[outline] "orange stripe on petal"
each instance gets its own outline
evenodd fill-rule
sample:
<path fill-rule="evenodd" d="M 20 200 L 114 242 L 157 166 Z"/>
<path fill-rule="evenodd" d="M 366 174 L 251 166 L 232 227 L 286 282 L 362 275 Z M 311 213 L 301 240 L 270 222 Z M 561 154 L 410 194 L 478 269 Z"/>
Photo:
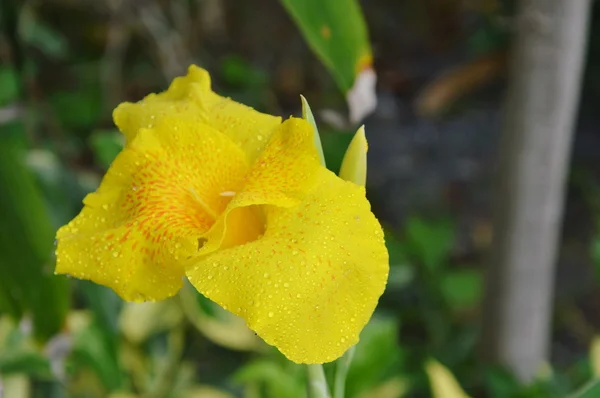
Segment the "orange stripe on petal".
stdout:
<path fill-rule="evenodd" d="M 191 122 L 187 119 L 164 117 L 153 130 L 142 130 L 117 158 L 96 192 L 86 196 L 84 209 L 76 218 L 57 232 L 57 273 L 66 273 L 111 287 L 126 300 L 158 300 L 175 294 L 181 286 L 181 279 L 184 274 L 180 261 L 197 250 L 197 240 L 214 224 L 214 213 L 222 213 L 230 199 L 219 195 L 221 191 L 238 189 L 247 170 L 245 155 L 229 138 L 208 126 Z"/>

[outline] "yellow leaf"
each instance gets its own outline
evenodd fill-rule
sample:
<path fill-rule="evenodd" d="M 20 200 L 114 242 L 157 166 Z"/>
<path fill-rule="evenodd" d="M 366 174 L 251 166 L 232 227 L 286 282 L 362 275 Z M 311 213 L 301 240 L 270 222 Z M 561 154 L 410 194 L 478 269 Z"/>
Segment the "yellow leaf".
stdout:
<path fill-rule="evenodd" d="M 365 134 L 365 127 L 361 125 L 348 147 L 342 162 L 339 174 L 340 178 L 362 186 L 366 186 L 367 170 L 367 156 L 368 146 Z"/>
<path fill-rule="evenodd" d="M 596 336 L 592 341 L 590 352 L 590 358 L 593 374 L 596 378 L 600 378 L 600 336 Z"/>
<path fill-rule="evenodd" d="M 395 377 L 384 382 L 376 387 L 362 393 L 357 398 L 398 398 L 403 397 L 408 390 L 409 384 L 405 378 L 399 377 Z"/>
<path fill-rule="evenodd" d="M 234 398 L 234 395 L 216 388 L 214 387 L 204 385 L 200 385 L 191 389 L 183 394 L 183 398 Z"/>
<path fill-rule="evenodd" d="M 120 330 L 127 339 L 134 343 L 139 344 L 145 340 L 154 333 L 170 329 L 182 321 L 183 315 L 179 307 L 171 300 L 164 301 L 155 303 L 151 302 L 143 303 L 126 303 L 119 316 L 119 322 Z"/>
<path fill-rule="evenodd" d="M 428 375 L 433 395 L 433 398 L 469 398 L 467 394 L 462 389 L 454 377 L 448 369 L 435 360 L 429 360 L 426 366 L 426 371 Z"/>

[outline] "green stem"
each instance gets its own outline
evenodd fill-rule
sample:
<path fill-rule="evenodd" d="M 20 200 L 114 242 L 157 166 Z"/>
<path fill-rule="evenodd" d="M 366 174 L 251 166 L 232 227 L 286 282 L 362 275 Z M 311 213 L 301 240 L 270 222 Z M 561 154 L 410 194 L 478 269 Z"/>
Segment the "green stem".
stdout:
<path fill-rule="evenodd" d="M 356 346 L 352 346 L 337 362 L 336 369 L 334 385 L 334 398 L 344 398 L 345 393 L 345 389 L 346 379 L 349 367 L 354 355 L 355 347 Z"/>
<path fill-rule="evenodd" d="M 310 398 L 329 398 L 332 396 L 330 394 L 322 365 L 318 364 L 316 365 L 307 365 L 308 373 L 308 394 Z"/>

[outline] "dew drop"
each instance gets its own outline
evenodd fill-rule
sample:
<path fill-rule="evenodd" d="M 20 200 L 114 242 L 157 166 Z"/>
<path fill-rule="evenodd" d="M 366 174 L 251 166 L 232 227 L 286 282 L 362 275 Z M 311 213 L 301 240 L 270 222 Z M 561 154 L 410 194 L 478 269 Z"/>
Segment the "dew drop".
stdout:
<path fill-rule="evenodd" d="M 287 288 L 288 286 L 289 288 L 289 282 L 288 284 L 287 282 L 282 285 Z"/>
<path fill-rule="evenodd" d="M 269 317 L 273 317 L 274 315 L 274 313 L 273 312 L 269 312 L 268 315 Z"/>
<path fill-rule="evenodd" d="M 207 278 L 209 280 L 213 279 L 213 275 L 208 275 Z"/>

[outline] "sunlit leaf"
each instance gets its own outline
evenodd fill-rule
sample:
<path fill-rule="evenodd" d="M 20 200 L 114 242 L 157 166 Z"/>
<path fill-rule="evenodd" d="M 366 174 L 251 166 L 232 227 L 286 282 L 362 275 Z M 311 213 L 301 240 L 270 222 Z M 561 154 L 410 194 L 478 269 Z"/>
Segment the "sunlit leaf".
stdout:
<path fill-rule="evenodd" d="M 590 352 L 590 360 L 593 373 L 594 377 L 600 378 L 600 336 L 596 336 L 592 341 Z"/>
<path fill-rule="evenodd" d="M 172 300 L 164 300 L 166 301 L 139 303 L 126 303 L 119 316 L 119 323 L 122 334 L 131 341 L 138 344 L 147 339 L 151 334 L 163 331 L 168 330 L 181 322 L 183 315 L 179 306 Z"/>
<path fill-rule="evenodd" d="M 462 389 L 450 371 L 438 362 L 430 359 L 426 365 L 426 371 L 430 381 L 433 398 L 469 398 L 467 394 Z"/>

